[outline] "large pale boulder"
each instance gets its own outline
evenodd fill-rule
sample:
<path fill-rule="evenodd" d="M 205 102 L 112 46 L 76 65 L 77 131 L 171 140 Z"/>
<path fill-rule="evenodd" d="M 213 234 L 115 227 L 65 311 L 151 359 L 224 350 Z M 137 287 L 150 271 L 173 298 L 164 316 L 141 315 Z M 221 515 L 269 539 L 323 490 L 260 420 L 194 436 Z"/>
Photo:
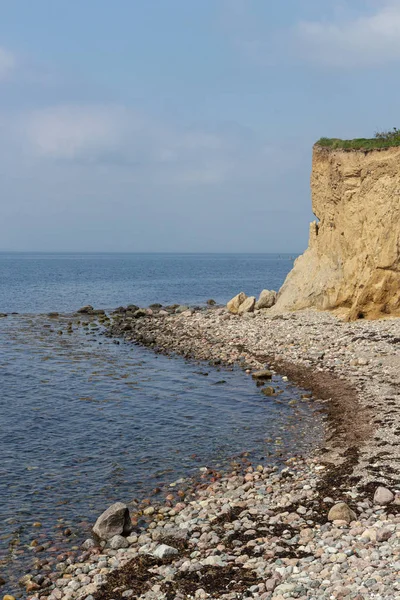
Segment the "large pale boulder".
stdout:
<path fill-rule="evenodd" d="M 234 314 L 238 314 L 238 311 L 241 304 L 245 301 L 247 297 L 245 293 L 244 292 L 240 292 L 240 293 L 230 300 L 227 304 L 227 308 L 230 313 Z"/>
<path fill-rule="evenodd" d="M 391 315 L 400 315 L 400 214 L 399 192 L 400 188 L 400 146 L 370 151 L 329 149 L 315 144 L 313 152 L 311 183 L 312 199 L 312 209 L 318 220 L 311 223 L 308 249 L 296 261 L 278 295 L 276 306 L 276 311 L 297 310 L 309 307 L 325 310 L 336 310 L 348 319 L 369 318 Z"/>
<path fill-rule="evenodd" d="M 267 309 L 272 307 L 276 302 L 277 295 L 276 291 L 272 290 L 266 290 L 266 289 L 261 292 L 258 300 L 256 303 L 255 308 L 258 309 Z"/>
<path fill-rule="evenodd" d="M 238 315 L 242 315 L 246 313 L 250 313 L 254 311 L 255 304 L 257 299 L 253 296 L 250 297 L 247 297 L 240 305 L 237 313 Z"/>
<path fill-rule="evenodd" d="M 349 523 L 352 521 L 356 520 L 357 516 L 353 510 L 344 502 L 341 502 L 334 505 L 330 510 L 328 514 L 328 520 L 333 521 L 340 520 Z"/>
<path fill-rule="evenodd" d="M 382 486 L 379 486 L 376 490 L 373 498 L 374 504 L 381 505 L 385 505 L 389 504 L 393 502 L 395 498 L 394 494 L 388 489 Z"/>
<path fill-rule="evenodd" d="M 100 515 L 93 528 L 93 533 L 101 539 L 105 540 L 109 540 L 115 536 L 122 535 L 128 535 L 132 529 L 131 521 L 128 507 L 124 504 L 120 502 L 116 502 Z"/>

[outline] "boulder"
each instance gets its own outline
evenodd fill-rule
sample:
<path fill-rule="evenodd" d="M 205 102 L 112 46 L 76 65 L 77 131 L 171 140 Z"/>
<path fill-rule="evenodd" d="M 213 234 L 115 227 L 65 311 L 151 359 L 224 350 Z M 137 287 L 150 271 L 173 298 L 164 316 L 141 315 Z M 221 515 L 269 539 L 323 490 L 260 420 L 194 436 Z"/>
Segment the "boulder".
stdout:
<path fill-rule="evenodd" d="M 245 293 L 244 292 L 240 292 L 240 293 L 230 300 L 227 304 L 227 308 L 230 313 L 234 314 L 238 314 L 238 311 L 241 304 L 245 301 L 247 297 Z"/>
<path fill-rule="evenodd" d="M 255 296 L 251 296 L 246 298 L 243 303 L 240 304 L 237 314 L 241 315 L 247 313 L 253 313 L 256 301 Z"/>
<path fill-rule="evenodd" d="M 189 307 L 185 305 L 180 305 L 175 309 L 175 313 L 178 314 L 183 313 L 189 310 Z"/>
<path fill-rule="evenodd" d="M 331 521 L 340 520 L 344 521 L 348 523 L 357 519 L 357 516 L 353 510 L 344 502 L 341 502 L 334 505 L 330 510 L 328 514 L 328 520 Z"/>
<path fill-rule="evenodd" d="M 252 377 L 257 380 L 267 380 L 271 379 L 273 374 L 272 373 L 270 370 L 265 369 L 263 370 L 257 371 L 252 373 Z"/>
<path fill-rule="evenodd" d="M 78 310 L 77 312 L 81 314 L 92 314 L 94 310 L 93 306 L 89 305 L 86 305 Z"/>
<path fill-rule="evenodd" d="M 275 395 L 275 389 L 269 385 L 261 390 L 264 395 L 267 396 L 271 396 Z"/>
<path fill-rule="evenodd" d="M 120 502 L 116 502 L 100 515 L 93 528 L 93 533 L 101 539 L 108 540 L 117 535 L 128 535 L 132 529 L 129 511 L 128 507 L 124 504 Z"/>
<path fill-rule="evenodd" d="M 207 301 L 207 305 L 210 306 L 214 306 L 216 305 L 216 301 L 213 299 L 208 299 Z"/>
<path fill-rule="evenodd" d="M 277 295 L 276 291 L 272 290 L 262 290 L 259 297 L 258 301 L 256 303 L 255 307 L 257 310 L 260 309 L 267 309 L 272 307 L 276 302 Z"/>
<path fill-rule="evenodd" d="M 129 547 L 129 543 L 126 538 L 120 535 L 114 535 L 109 542 L 110 548 L 116 550 Z"/>
<path fill-rule="evenodd" d="M 157 558 L 162 559 L 178 554 L 178 550 L 177 549 L 172 547 L 165 544 L 161 544 L 154 550 L 153 555 L 153 556 Z"/>
<path fill-rule="evenodd" d="M 380 486 L 376 489 L 373 500 L 374 504 L 379 505 L 386 505 L 392 503 L 395 498 L 394 494 L 389 490 L 382 486 Z"/>

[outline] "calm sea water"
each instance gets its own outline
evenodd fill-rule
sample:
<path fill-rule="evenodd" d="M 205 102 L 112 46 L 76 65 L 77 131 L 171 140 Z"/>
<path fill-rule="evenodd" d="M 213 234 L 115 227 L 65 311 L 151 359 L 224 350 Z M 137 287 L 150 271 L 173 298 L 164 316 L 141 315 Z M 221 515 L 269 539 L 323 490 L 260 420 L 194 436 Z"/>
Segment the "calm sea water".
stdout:
<path fill-rule="evenodd" d="M 156 355 L 148 350 L 130 344 L 117 345 L 93 328 L 86 332 L 75 325 L 72 333 L 67 333 L 68 316 L 54 320 L 42 313 L 52 310 L 71 311 L 88 302 L 98 307 L 111 307 L 132 302 L 139 304 L 183 302 L 197 305 L 212 297 L 223 303 L 241 288 L 248 293 L 258 293 L 263 287 L 278 288 L 292 264 L 289 257 L 258 255 L 4 255 L 0 255 L 0 311 L 21 313 L 0 319 L 0 572 L 7 581 L 4 591 L 18 592 L 17 579 L 32 566 L 32 558 L 54 558 L 64 548 L 83 540 L 98 514 L 116 500 L 130 501 L 148 496 L 156 487 L 163 489 L 176 479 L 196 476 L 202 466 L 222 468 L 234 457 L 246 450 L 252 460 L 278 463 L 291 454 L 310 451 L 320 439 L 324 417 L 313 404 L 300 399 L 301 391 L 275 377 L 274 385 L 282 391 L 276 398 L 265 398 L 252 380 L 237 369 L 230 371 Z M 68 542 L 61 532 L 67 527 L 73 530 Z M 44 549 L 36 555 L 32 539 Z"/>
<path fill-rule="evenodd" d="M 144 306 L 156 302 L 164 304 L 178 303 L 199 304 L 212 297 L 218 302 L 224 303 L 241 290 L 250 295 L 257 295 L 263 288 L 279 289 L 293 264 L 293 257 L 289 255 L 251 254 L 58 254 L 0 253 L 0 312 L 26 312 L 71 311 L 85 304 L 90 304 L 105 308 L 132 303 Z"/>

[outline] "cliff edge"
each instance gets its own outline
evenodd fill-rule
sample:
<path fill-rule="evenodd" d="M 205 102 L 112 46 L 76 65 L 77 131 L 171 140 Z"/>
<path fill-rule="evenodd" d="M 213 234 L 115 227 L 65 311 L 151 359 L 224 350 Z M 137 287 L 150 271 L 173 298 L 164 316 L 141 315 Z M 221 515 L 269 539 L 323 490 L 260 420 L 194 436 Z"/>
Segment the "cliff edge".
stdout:
<path fill-rule="evenodd" d="M 310 307 L 326 310 L 338 310 L 350 319 L 363 318 L 375 318 L 386 315 L 400 315 L 400 146 L 376 150 L 355 150 L 329 149 L 316 144 L 313 149 L 311 184 L 313 212 L 319 221 L 311 223 L 308 249 L 296 261 L 279 293 L 276 308 L 280 310 L 295 310 Z"/>

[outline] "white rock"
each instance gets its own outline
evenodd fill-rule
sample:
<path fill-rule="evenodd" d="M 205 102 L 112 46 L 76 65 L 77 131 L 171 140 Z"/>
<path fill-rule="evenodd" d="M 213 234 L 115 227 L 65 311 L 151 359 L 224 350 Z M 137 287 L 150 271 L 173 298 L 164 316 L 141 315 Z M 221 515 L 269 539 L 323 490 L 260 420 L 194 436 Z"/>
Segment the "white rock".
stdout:
<path fill-rule="evenodd" d="M 154 550 L 153 555 L 155 557 L 161 559 L 167 558 L 167 557 L 178 554 L 178 550 L 177 549 L 172 547 L 165 544 L 161 544 Z"/>
<path fill-rule="evenodd" d="M 130 545 L 126 538 L 120 535 L 116 535 L 111 538 L 111 539 L 109 543 L 110 547 L 115 550 L 126 548 Z"/>
<path fill-rule="evenodd" d="M 389 504 L 393 501 L 395 497 L 393 493 L 389 490 L 382 486 L 380 486 L 376 489 L 373 500 L 374 504 L 381 505 L 385 505 Z"/>

